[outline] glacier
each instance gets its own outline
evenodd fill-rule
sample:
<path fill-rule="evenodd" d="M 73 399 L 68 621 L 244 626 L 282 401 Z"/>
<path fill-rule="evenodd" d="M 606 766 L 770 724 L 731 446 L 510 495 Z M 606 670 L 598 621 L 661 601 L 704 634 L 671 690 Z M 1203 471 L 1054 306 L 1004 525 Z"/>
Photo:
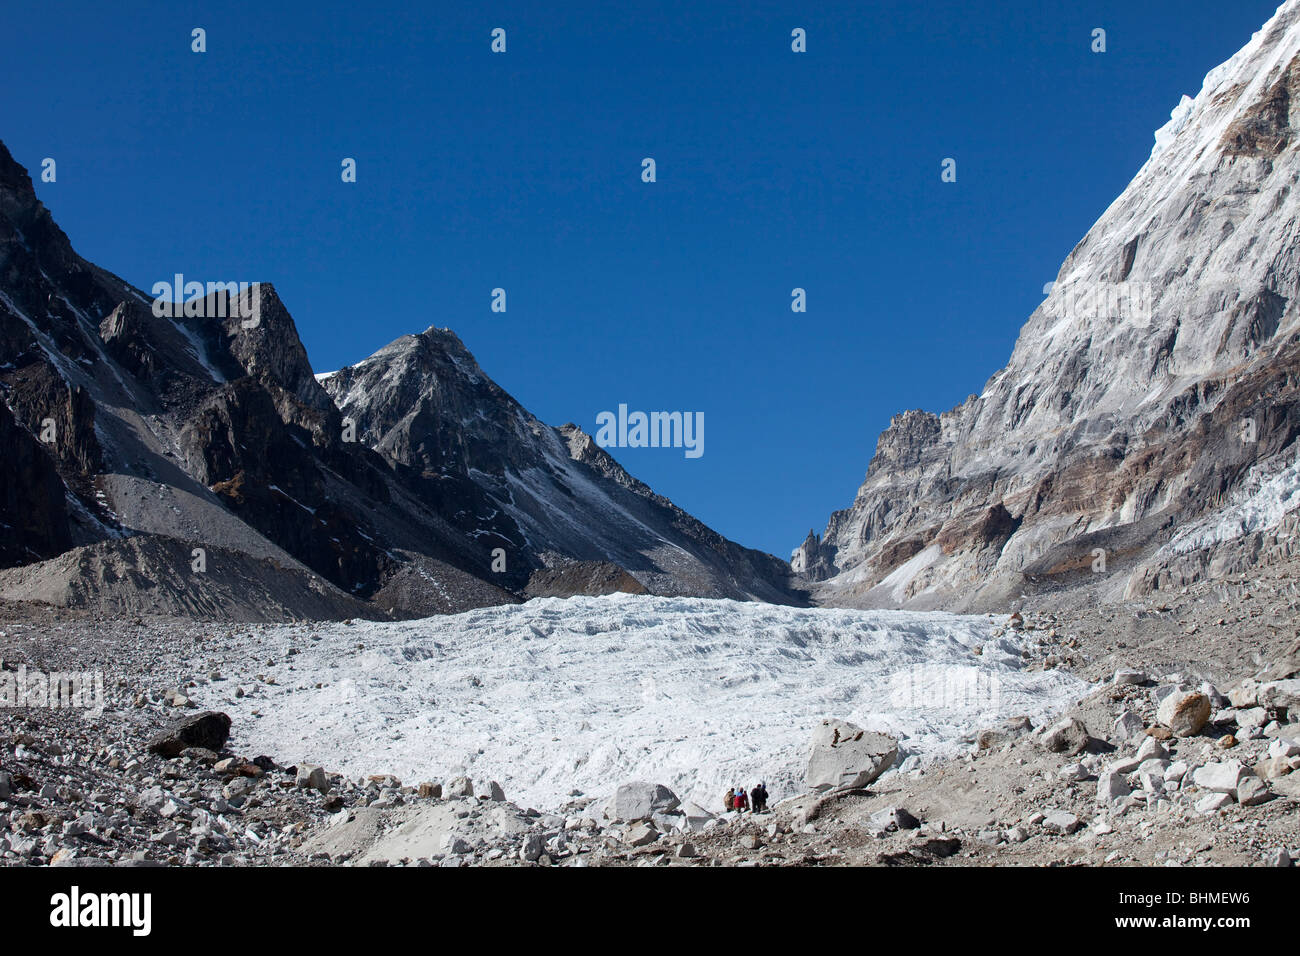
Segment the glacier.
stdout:
<path fill-rule="evenodd" d="M 621 783 L 638 778 L 661 783 L 712 811 L 726 787 L 766 781 L 775 801 L 802 792 L 809 737 L 820 718 L 833 715 L 899 737 L 901 766 L 910 769 L 969 748 L 970 735 L 1000 718 L 1026 714 L 1039 724 L 1084 695 L 1090 685 L 1064 672 L 1023 669 L 1020 636 L 991 617 L 929 612 L 804 609 L 729 600 L 618 594 L 597 597 L 549 598 L 400 623 L 366 622 L 269 626 L 233 636 L 220 667 L 227 679 L 204 687 L 201 703 L 232 715 L 240 751 L 273 753 L 282 761 L 305 761 L 354 776 L 391 772 L 408 784 L 467 774 L 479 785 L 495 779 L 514 803 L 555 810 L 578 794 L 603 801 Z"/>

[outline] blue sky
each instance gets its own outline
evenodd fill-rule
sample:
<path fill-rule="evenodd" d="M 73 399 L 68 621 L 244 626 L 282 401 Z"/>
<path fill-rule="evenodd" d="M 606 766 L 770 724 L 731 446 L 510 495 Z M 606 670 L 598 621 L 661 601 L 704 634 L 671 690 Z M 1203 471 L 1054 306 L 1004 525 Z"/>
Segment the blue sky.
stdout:
<path fill-rule="evenodd" d="M 695 460 L 674 449 L 610 449 L 631 472 L 732 539 L 784 556 L 834 509 L 849 505 L 889 416 L 910 407 L 942 412 L 975 393 L 1002 364 L 1060 262 L 1139 168 L 1168 112 L 1272 15 L 1276 0 L 1044 3 L 1040 0 L 861 3 L 492 3 L 340 2 L 104 3 L 47 1 L 0 11 L 0 138 L 35 175 L 44 156 L 57 159 L 58 182 L 36 188 L 81 254 L 146 289 L 177 272 L 202 280 L 275 282 L 319 372 L 357 361 L 398 336 L 436 324 L 456 331 L 492 377 L 547 423 L 575 422 L 594 434 L 598 413 L 618 407 L 705 413 L 705 455 Z M 792 288 L 807 289 L 807 313 L 790 312 Z M 507 30 L 507 53 L 489 51 L 492 28 Z M 792 28 L 807 30 L 807 54 L 790 51 Z M 192 28 L 207 30 L 207 53 L 190 52 Z M 507 289 L 507 313 L 490 311 L 492 288 Z M 357 183 L 341 182 L 342 158 L 357 159 Z M 641 182 L 642 157 L 656 159 L 657 183 Z M 1093 28 L 1107 29 L 1107 53 L 1090 51 Z M 943 158 L 957 159 L 957 182 L 940 181 Z"/>

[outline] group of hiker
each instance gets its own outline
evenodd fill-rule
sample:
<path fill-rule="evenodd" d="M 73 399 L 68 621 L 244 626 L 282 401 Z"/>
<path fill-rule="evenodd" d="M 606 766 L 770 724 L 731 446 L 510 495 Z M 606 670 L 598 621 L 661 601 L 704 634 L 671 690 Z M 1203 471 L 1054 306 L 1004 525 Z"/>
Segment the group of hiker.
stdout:
<path fill-rule="evenodd" d="M 739 814 L 748 811 L 755 813 L 765 812 L 767 808 L 768 794 L 765 783 L 761 783 L 747 792 L 744 788 L 729 788 L 724 799 L 724 804 L 727 811 L 733 811 Z"/>

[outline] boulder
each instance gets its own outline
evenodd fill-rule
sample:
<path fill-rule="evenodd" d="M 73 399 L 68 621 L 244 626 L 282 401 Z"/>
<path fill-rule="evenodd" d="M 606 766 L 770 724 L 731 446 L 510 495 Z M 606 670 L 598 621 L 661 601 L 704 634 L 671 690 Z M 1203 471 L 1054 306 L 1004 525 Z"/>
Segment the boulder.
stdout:
<path fill-rule="evenodd" d="M 317 790 L 321 793 L 328 793 L 329 786 L 323 767 L 307 764 L 301 764 L 297 766 L 296 785 L 300 788 Z"/>
<path fill-rule="evenodd" d="M 703 830 L 711 820 L 715 819 L 715 815 L 692 801 L 686 801 L 681 808 L 685 818 L 687 826 L 694 831 Z"/>
<path fill-rule="evenodd" d="M 1068 718 L 1058 722 L 1045 732 L 1042 741 L 1043 748 L 1050 752 L 1071 755 L 1077 755 L 1087 748 L 1090 736 L 1083 722 L 1076 718 Z"/>
<path fill-rule="evenodd" d="M 519 854 L 521 859 L 528 862 L 537 862 L 545 850 L 545 842 L 543 836 L 538 833 L 529 833 L 524 839 Z"/>
<path fill-rule="evenodd" d="M 1113 730 L 1113 738 L 1122 742 L 1129 741 L 1141 735 L 1146 728 L 1142 720 L 1137 714 L 1130 711 L 1124 711 L 1116 721 Z"/>
<path fill-rule="evenodd" d="M 1269 757 L 1278 758 L 1288 758 L 1300 756 L 1300 743 L 1293 739 L 1279 737 L 1272 741 L 1268 749 L 1268 753 Z"/>
<path fill-rule="evenodd" d="M 465 855 L 473 852 L 473 845 L 464 837 L 455 833 L 449 833 L 444 836 L 442 843 L 443 849 L 450 854 L 457 855 Z"/>
<path fill-rule="evenodd" d="M 1163 698 L 1156 713 L 1158 722 L 1169 729 L 1175 736 L 1182 737 L 1192 736 L 1201 730 L 1209 719 L 1213 708 L 1210 699 L 1206 694 L 1197 691 L 1174 691 Z"/>
<path fill-rule="evenodd" d="M 1252 773 L 1239 761 L 1232 760 L 1219 763 L 1213 763 L 1197 768 L 1193 773 L 1193 782 L 1200 788 L 1219 793 L 1234 794 L 1241 780 Z"/>
<path fill-rule="evenodd" d="M 624 838 L 624 842 L 633 847 L 645 846 L 655 842 L 660 838 L 660 834 L 653 825 L 647 822 L 638 822 L 629 828 Z"/>
<path fill-rule="evenodd" d="M 1277 778 L 1270 782 L 1271 791 L 1275 794 L 1296 800 L 1300 800 L 1300 772 L 1293 773 Z"/>
<path fill-rule="evenodd" d="M 670 813 L 658 812 L 653 813 L 649 819 L 661 832 L 666 833 L 682 830 L 688 825 L 684 814 L 678 810 Z"/>
<path fill-rule="evenodd" d="M 1215 812 L 1231 804 L 1232 799 L 1227 793 L 1208 793 L 1195 804 L 1195 810 L 1200 813 L 1206 814 Z"/>
<path fill-rule="evenodd" d="M 1150 759 L 1168 759 L 1169 755 L 1168 751 L 1160 741 L 1154 738 L 1148 737 L 1143 741 L 1138 750 L 1136 756 L 1140 762 Z"/>
<path fill-rule="evenodd" d="M 1072 813 L 1057 810 L 1046 813 L 1042 822 L 1042 826 L 1048 833 L 1065 834 L 1071 834 L 1077 831 L 1083 825 L 1078 817 Z"/>
<path fill-rule="evenodd" d="M 976 738 L 976 747 L 980 750 L 987 750 L 1000 748 L 1033 730 L 1030 718 L 1023 716 L 1018 716 L 1004 721 L 994 727 L 980 731 Z"/>
<path fill-rule="evenodd" d="M 472 780 L 464 775 L 450 779 L 443 788 L 443 794 L 448 799 L 470 798 L 474 796 Z"/>
<path fill-rule="evenodd" d="M 1293 710 L 1300 710 L 1300 678 L 1270 681 L 1260 685 L 1258 689 L 1258 702 L 1261 707 L 1284 708 L 1289 712 Z"/>
<path fill-rule="evenodd" d="M 1240 780 L 1236 789 L 1235 794 L 1238 803 L 1243 806 L 1253 806 L 1263 803 L 1272 798 L 1273 795 L 1267 783 L 1262 780 L 1257 776 L 1250 774 Z"/>
<path fill-rule="evenodd" d="M 239 776 L 232 780 L 223 787 L 223 793 L 226 798 L 232 800 L 247 796 L 258 787 L 258 778 Z"/>
<path fill-rule="evenodd" d="M 917 818 L 904 808 L 900 807 L 888 807 L 871 814 L 870 821 L 873 828 L 878 831 L 902 831 L 919 829 L 921 825 Z"/>
<path fill-rule="evenodd" d="M 1097 791 L 1097 803 L 1105 805 L 1129 795 L 1131 791 L 1124 777 L 1120 772 L 1108 771 L 1099 775 Z"/>
<path fill-rule="evenodd" d="M 676 795 L 666 786 L 638 781 L 632 781 L 619 786 L 609 806 L 609 815 L 611 819 L 631 822 L 651 819 L 655 814 L 668 813 L 676 809 L 681 804 Z"/>
<path fill-rule="evenodd" d="M 188 748 L 202 748 L 212 751 L 221 751 L 230 735 L 231 718 L 224 713 L 205 711 L 181 720 L 154 736 L 147 745 L 150 751 L 166 758 L 175 758 Z"/>
<path fill-rule="evenodd" d="M 1233 708 L 1246 708 L 1258 706 L 1258 681 L 1246 678 L 1228 692 L 1228 699 Z"/>
<path fill-rule="evenodd" d="M 864 788 L 895 764 L 898 754 L 898 741 L 888 735 L 867 731 L 849 722 L 835 719 L 824 719 L 813 733 L 807 770 L 807 785 L 813 792 Z"/>
<path fill-rule="evenodd" d="M 1233 712 L 1237 726 L 1241 729 L 1263 728 L 1269 721 L 1268 710 L 1263 707 L 1241 708 Z"/>

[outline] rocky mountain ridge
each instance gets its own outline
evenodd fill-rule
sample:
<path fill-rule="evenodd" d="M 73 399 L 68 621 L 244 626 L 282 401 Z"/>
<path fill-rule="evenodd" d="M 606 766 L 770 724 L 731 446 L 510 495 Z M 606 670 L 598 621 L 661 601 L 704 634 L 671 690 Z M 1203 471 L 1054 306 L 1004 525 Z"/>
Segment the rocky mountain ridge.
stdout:
<path fill-rule="evenodd" d="M 523 600 L 533 573 L 544 573 L 546 594 L 568 585 L 801 603 L 785 562 L 731 543 L 634 480 L 571 425 L 557 430 L 537 421 L 485 375 L 453 333 L 434 330 L 405 338 L 360 364 L 317 380 L 289 310 L 269 283 L 182 285 L 184 304 L 159 301 L 79 257 L 37 197 L 29 175 L 0 143 L 0 429 L 11 451 L 0 472 L 0 590 L 12 599 L 28 595 L 102 611 L 216 614 L 248 620 L 300 615 L 407 617 Z M 180 560 L 176 573 L 130 573 Z"/>
<path fill-rule="evenodd" d="M 1208 75 L 1199 94 L 1178 104 L 1141 171 L 1065 260 L 1049 294 L 1022 329 L 1009 363 L 963 404 L 940 415 L 913 410 L 894 417 L 881 439 L 854 501 L 793 551 L 792 566 L 817 584 L 818 600 L 846 605 L 975 608 L 1005 606 L 1030 592 L 1081 587 L 1108 601 L 1145 594 L 1292 554 L 1294 537 L 1285 533 L 1300 470 L 1295 439 L 1300 429 L 1300 313 L 1295 306 L 1300 284 L 1300 197 L 1294 189 L 1300 172 L 1300 2 L 1288 0 L 1239 53 Z"/>

